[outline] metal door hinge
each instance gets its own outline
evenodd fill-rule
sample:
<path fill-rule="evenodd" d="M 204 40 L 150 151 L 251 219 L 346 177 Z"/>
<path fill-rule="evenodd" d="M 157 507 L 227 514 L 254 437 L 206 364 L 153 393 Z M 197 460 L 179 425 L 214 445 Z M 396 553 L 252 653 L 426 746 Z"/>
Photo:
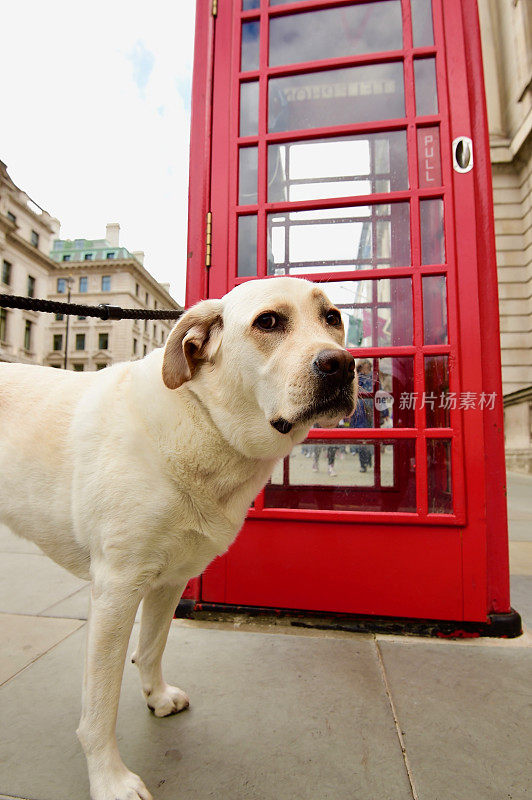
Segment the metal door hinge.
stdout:
<path fill-rule="evenodd" d="M 212 232 L 212 214 L 209 210 L 206 217 L 206 242 L 205 265 L 208 269 L 211 265 L 211 254 Z"/>
<path fill-rule="evenodd" d="M 218 0 L 212 0 L 211 13 L 212 16 L 215 17 L 217 16 L 218 8 Z"/>

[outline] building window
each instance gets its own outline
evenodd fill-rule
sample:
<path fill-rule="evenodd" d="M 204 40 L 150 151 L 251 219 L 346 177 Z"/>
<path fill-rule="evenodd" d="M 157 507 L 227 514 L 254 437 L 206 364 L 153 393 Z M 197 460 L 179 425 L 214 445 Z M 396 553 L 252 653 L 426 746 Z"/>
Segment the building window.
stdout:
<path fill-rule="evenodd" d="M 107 260 L 114 260 L 116 255 L 114 251 L 112 252 L 107 252 L 106 257 Z"/>
<path fill-rule="evenodd" d="M 31 243 L 34 247 L 38 247 L 39 243 L 39 233 L 33 230 L 32 229 L 31 236 Z"/>
<path fill-rule="evenodd" d="M 55 314 L 55 320 L 58 321 L 63 321 L 64 319 L 64 315 L 62 314 Z"/>
<path fill-rule="evenodd" d="M 147 354 L 147 347 L 145 344 L 143 347 L 143 356 L 146 356 Z"/>
<path fill-rule="evenodd" d="M 100 363 L 98 364 L 96 364 L 96 370 L 98 371 L 103 369 L 108 365 Z"/>
<path fill-rule="evenodd" d="M 161 345 L 164 341 L 164 329 L 161 329 Z"/>
<path fill-rule="evenodd" d="M 63 255 L 62 260 L 64 262 L 69 262 L 71 259 L 71 255 L 69 254 L 65 254 L 67 255 Z"/>
<path fill-rule="evenodd" d="M 133 354 L 135 355 L 137 354 L 137 350 L 138 342 L 136 338 L 133 338 Z"/>
<path fill-rule="evenodd" d="M 57 281 L 57 293 L 66 293 L 66 279 L 62 278 L 58 278 Z"/>
<path fill-rule="evenodd" d="M 144 332 L 147 333 L 148 329 L 148 322 L 146 319 L 144 322 Z"/>
<path fill-rule="evenodd" d="M 6 285 L 11 285 L 11 278 L 12 264 L 5 260 L 3 260 L 2 271 L 2 282 Z"/>
<path fill-rule="evenodd" d="M 31 349 L 32 339 L 32 322 L 28 320 L 25 321 L 24 342 L 24 348 L 28 353 Z"/>
<path fill-rule="evenodd" d="M 153 337 L 155 341 L 157 337 L 157 328 L 155 324 L 154 323 L 153 330 Z"/>
<path fill-rule="evenodd" d="M 9 221 L 15 224 L 16 222 L 16 217 L 11 211 L 7 211 L 7 217 Z"/>
<path fill-rule="evenodd" d="M 149 294 L 147 291 L 145 294 L 145 304 L 148 305 L 149 303 Z"/>
<path fill-rule="evenodd" d="M 86 293 L 88 290 L 88 278 L 86 277 L 80 277 L 79 280 L 79 292 L 82 293 Z"/>
<path fill-rule="evenodd" d="M 85 316 L 77 316 L 77 320 L 79 321 L 83 321 L 87 319 L 87 317 Z"/>
<path fill-rule="evenodd" d="M 84 371 L 84 364 L 76 363 L 78 364 L 73 364 L 73 370 L 76 371 Z"/>
<path fill-rule="evenodd" d="M 55 334 L 53 337 L 53 350 L 56 351 L 61 351 L 62 349 L 62 344 L 63 338 L 62 334 Z"/>
<path fill-rule="evenodd" d="M 110 291 L 111 289 L 111 276 L 102 276 L 101 285 L 102 291 Z"/>
<path fill-rule="evenodd" d="M 157 310 L 158 306 L 158 304 L 156 300 L 154 302 L 154 309 Z"/>
<path fill-rule="evenodd" d="M 85 262 L 86 261 L 90 261 L 93 260 L 93 254 L 91 253 L 86 253 L 84 257 Z"/>
<path fill-rule="evenodd" d="M 6 309 L 0 308 L 0 342 L 7 342 L 7 313 Z"/>
<path fill-rule="evenodd" d="M 31 298 L 35 297 L 35 278 L 29 275 L 28 277 L 27 286 L 27 296 Z"/>
<path fill-rule="evenodd" d="M 108 349 L 109 334 L 107 333 L 99 333 L 98 340 L 98 346 L 99 350 L 104 350 Z"/>
<path fill-rule="evenodd" d="M 139 295 L 139 292 L 140 288 L 138 283 L 136 283 L 135 286 L 135 294 L 138 298 Z"/>
<path fill-rule="evenodd" d="M 77 351 L 81 351 L 85 350 L 85 334 L 76 334 L 76 337 L 75 348 Z"/>

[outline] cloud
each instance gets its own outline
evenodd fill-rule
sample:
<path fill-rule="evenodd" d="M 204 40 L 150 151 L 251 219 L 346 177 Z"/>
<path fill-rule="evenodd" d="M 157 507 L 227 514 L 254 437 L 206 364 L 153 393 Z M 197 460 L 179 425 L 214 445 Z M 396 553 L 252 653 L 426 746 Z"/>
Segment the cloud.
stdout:
<path fill-rule="evenodd" d="M 145 264 L 158 280 L 170 283 L 176 299 L 183 299 L 185 277 L 190 109 L 195 0 L 153 0 L 149 4 L 96 0 L 87 7 L 62 0 L 51 0 L 46 5 L 35 2 L 8 5 L 3 13 L 3 26 L 11 34 L 5 37 L 0 52 L 0 73 L 11 77 L 3 83 L 2 98 L 3 129 L 0 159 L 5 161 L 15 182 L 62 223 L 61 235 L 66 238 L 101 238 L 107 222 L 121 223 L 121 242 L 131 250 L 146 250 Z"/>

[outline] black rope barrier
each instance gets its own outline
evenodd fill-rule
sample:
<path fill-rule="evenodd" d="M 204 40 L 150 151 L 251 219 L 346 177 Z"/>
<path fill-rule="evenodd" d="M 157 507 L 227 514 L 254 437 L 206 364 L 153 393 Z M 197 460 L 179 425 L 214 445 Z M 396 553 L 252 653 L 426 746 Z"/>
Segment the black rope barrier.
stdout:
<path fill-rule="evenodd" d="M 100 304 L 96 306 L 78 304 L 74 303 L 54 301 L 4 294 L 0 294 L 0 307 L 7 308 L 14 308 L 49 313 L 93 317 L 97 317 L 103 320 L 115 319 L 162 320 L 178 319 L 185 311 L 174 309 L 142 309 L 124 308 L 108 304 Z"/>

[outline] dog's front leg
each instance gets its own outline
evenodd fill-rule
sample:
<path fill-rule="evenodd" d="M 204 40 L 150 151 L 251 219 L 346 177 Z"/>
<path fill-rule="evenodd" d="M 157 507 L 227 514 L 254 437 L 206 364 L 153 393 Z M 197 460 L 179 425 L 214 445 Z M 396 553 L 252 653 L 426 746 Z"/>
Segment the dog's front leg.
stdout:
<path fill-rule="evenodd" d="M 81 718 L 77 733 L 86 755 L 90 782 L 91 800 L 152 800 L 152 797 L 139 777 L 127 769 L 121 760 L 117 745 L 115 730 L 119 698 L 126 652 L 135 616 L 140 600 L 140 594 L 130 586 L 92 586 Z"/>
<path fill-rule="evenodd" d="M 139 667 L 143 693 L 150 708 L 156 716 L 161 717 L 179 712 L 189 706 L 189 699 L 181 689 L 168 685 L 163 679 L 161 662 L 172 618 L 184 588 L 183 584 L 178 586 L 174 585 L 164 585 L 149 591 L 144 598 L 138 647 L 131 660 Z"/>

